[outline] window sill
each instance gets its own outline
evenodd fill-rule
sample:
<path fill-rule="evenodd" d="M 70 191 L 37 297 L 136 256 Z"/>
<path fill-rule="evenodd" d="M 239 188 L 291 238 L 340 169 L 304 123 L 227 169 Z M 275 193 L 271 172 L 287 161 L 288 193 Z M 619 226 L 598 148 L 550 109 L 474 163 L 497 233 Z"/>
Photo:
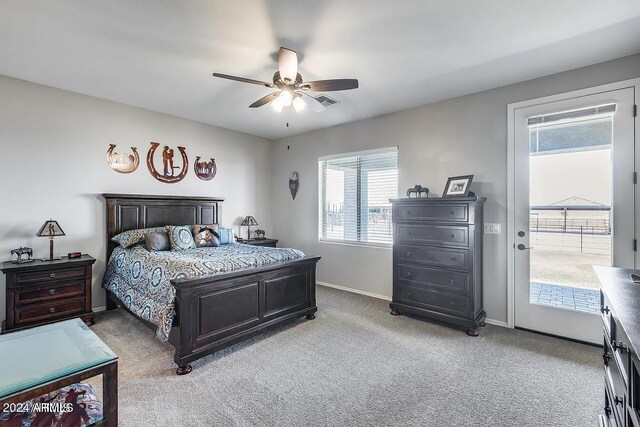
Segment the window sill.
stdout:
<path fill-rule="evenodd" d="M 365 242 L 349 241 L 339 240 L 323 239 L 319 239 L 318 242 L 324 244 L 329 244 L 345 246 L 359 247 L 363 247 L 377 249 L 392 250 L 393 248 L 392 244 L 379 243 Z"/>

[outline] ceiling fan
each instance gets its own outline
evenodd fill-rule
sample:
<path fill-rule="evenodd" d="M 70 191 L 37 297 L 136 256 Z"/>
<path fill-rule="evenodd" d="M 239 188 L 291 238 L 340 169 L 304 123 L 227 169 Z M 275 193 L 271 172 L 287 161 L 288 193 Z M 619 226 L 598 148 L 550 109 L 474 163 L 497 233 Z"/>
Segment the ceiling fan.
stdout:
<path fill-rule="evenodd" d="M 311 110 L 315 112 L 323 111 L 326 107 L 308 92 L 319 92 L 348 90 L 358 88 L 358 79 L 338 79 L 303 82 L 302 76 L 298 72 L 298 61 L 296 52 L 290 49 L 280 47 L 278 55 L 278 69 L 273 76 L 273 83 L 266 82 L 218 73 L 213 73 L 213 76 L 221 78 L 278 89 L 272 93 L 261 98 L 248 107 L 257 108 L 270 103 L 275 111 L 280 112 L 286 107 L 292 105 L 297 112 L 301 111 L 308 105 Z"/>

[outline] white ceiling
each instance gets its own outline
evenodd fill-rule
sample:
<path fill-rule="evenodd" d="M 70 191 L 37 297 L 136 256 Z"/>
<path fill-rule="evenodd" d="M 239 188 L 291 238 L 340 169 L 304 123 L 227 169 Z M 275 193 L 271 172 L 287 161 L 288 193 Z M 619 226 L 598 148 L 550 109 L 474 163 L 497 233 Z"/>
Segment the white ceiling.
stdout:
<path fill-rule="evenodd" d="M 509 0 L 349 0 L 247 0 L 243 1 L 107 0 L 3 0 L 0 9 L 0 74 L 166 113 L 273 139 L 366 118 L 613 59 L 640 52 L 640 0 L 538 0 L 532 3 Z M 249 110 L 248 105 L 270 92 L 267 88 L 214 78 L 210 74 L 217 72 L 269 81 L 276 69 L 275 53 L 280 45 L 297 50 L 301 61 L 299 71 L 305 79 L 358 78 L 361 88 L 351 91 L 327 93 L 341 102 L 322 113 L 275 112 L 269 107 Z"/>

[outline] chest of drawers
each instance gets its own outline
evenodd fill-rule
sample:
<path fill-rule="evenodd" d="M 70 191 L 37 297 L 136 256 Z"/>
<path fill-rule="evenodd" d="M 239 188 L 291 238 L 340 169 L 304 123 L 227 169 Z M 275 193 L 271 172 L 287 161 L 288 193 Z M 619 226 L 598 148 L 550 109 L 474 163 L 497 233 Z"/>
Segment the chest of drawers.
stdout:
<path fill-rule="evenodd" d="M 392 200 L 394 232 L 393 263 L 393 298 L 390 305 L 392 314 L 413 314 L 465 328 L 468 335 L 477 336 L 479 327 L 483 324 L 486 315 L 482 307 L 482 254 L 483 208 L 486 198 L 466 197 L 449 198 L 421 198 Z"/>
<path fill-rule="evenodd" d="M 33 263 L 15 264 L 8 262 L 3 263 L 2 270 L 6 275 L 6 318 L 2 325 L 2 333 L 6 332 L 23 329 L 74 317 L 79 317 L 89 325 L 93 324 L 94 314 L 92 310 L 91 293 L 92 266 L 96 259 L 84 254 L 81 258 L 50 261 L 35 260 Z"/>
<path fill-rule="evenodd" d="M 638 356 L 638 344 L 640 344 L 640 287 L 640 271 L 618 268 L 594 267 L 601 283 L 601 314 L 603 326 L 604 403 L 603 412 L 599 419 L 600 427 L 640 427 L 640 360 Z"/>

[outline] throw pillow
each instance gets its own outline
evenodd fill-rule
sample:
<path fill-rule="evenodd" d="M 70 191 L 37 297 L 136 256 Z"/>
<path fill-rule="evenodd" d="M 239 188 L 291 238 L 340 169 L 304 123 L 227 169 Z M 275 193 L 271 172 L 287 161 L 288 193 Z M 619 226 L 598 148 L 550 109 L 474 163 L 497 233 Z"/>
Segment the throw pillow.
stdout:
<path fill-rule="evenodd" d="M 145 236 L 145 245 L 148 251 L 165 251 L 170 250 L 170 242 L 169 238 L 168 233 L 147 233 Z"/>
<path fill-rule="evenodd" d="M 220 244 L 219 235 L 216 231 L 218 224 L 206 225 L 202 225 L 193 225 L 192 230 L 196 246 L 197 247 L 218 247 Z"/>
<path fill-rule="evenodd" d="M 194 239 L 189 226 L 167 226 L 169 237 L 171 249 L 173 251 L 180 251 L 190 249 L 192 249 L 196 247 Z"/>
<path fill-rule="evenodd" d="M 166 233 L 168 229 L 164 226 L 160 226 L 162 227 L 157 227 L 138 229 L 126 231 L 114 236 L 111 240 L 117 243 L 121 246 L 125 248 L 132 246 L 139 243 L 143 242 L 146 234 L 151 233 Z"/>

